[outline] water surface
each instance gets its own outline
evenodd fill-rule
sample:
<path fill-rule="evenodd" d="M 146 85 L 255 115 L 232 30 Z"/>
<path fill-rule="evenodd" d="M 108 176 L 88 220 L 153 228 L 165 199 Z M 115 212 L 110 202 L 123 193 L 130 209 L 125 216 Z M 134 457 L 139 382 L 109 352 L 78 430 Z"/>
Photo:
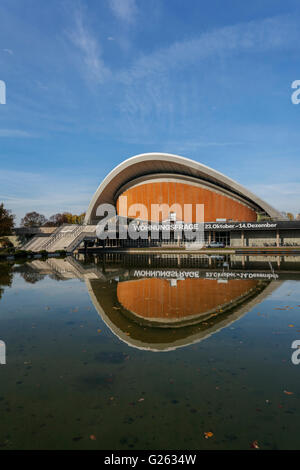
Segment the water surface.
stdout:
<path fill-rule="evenodd" d="M 6 343 L 6 365 L 0 365 L 0 449 L 188 449 L 250 449 L 252 441 L 258 441 L 260 449 L 299 449 L 300 387 L 300 367 L 291 362 L 291 343 L 300 338 L 299 258 L 222 258 L 190 256 L 108 256 L 77 260 L 73 258 L 29 261 L 21 264 L 0 264 L 0 339 Z M 214 434 L 205 439 L 206 431 Z"/>

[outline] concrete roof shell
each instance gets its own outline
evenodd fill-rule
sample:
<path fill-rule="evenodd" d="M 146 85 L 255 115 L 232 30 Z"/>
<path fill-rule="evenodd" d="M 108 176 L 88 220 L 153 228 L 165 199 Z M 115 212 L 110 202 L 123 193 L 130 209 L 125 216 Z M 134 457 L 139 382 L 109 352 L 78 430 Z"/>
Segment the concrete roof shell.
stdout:
<path fill-rule="evenodd" d="M 104 179 L 94 194 L 88 208 L 85 219 L 86 224 L 92 223 L 96 218 L 96 210 L 99 205 L 105 203 L 115 204 L 117 195 L 121 187 L 133 180 L 140 177 L 147 179 L 147 175 L 170 173 L 176 175 L 183 175 L 196 178 L 202 181 L 206 181 L 226 190 L 242 198 L 247 202 L 255 206 L 258 210 L 266 212 L 271 218 L 278 219 L 283 219 L 282 214 L 250 191 L 235 181 L 221 173 L 203 164 L 187 158 L 173 154 L 161 153 L 146 153 L 134 156 L 124 161 L 113 169 Z"/>

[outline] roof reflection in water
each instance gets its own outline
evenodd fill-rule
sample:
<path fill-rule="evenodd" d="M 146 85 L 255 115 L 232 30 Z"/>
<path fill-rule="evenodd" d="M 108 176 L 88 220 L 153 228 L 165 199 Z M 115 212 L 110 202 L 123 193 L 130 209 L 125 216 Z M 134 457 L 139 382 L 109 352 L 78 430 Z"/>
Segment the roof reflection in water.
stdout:
<path fill-rule="evenodd" d="M 121 305 L 128 310 L 139 317 L 154 322 L 176 324 L 177 322 L 188 321 L 197 318 L 201 318 L 232 305 L 232 303 L 246 296 L 258 286 L 259 281 L 253 280 L 228 280 L 224 282 L 220 280 L 210 279 L 197 279 L 193 278 L 181 279 L 171 279 L 147 278 L 145 279 L 125 281 L 117 284 L 117 296 Z"/>
<path fill-rule="evenodd" d="M 112 281 L 111 290 L 103 288 L 103 282 L 89 279 L 86 281 L 91 298 L 99 314 L 113 333 L 130 346 L 155 351 L 166 351 L 196 343 L 234 322 L 246 313 L 255 305 L 260 302 L 278 286 L 279 282 L 254 281 L 254 286 L 236 298 L 234 302 L 226 306 L 218 305 L 215 310 L 201 312 L 190 316 L 179 317 L 182 312 L 177 311 L 177 321 L 170 322 L 170 319 L 155 321 L 141 315 L 137 315 L 123 306 L 119 301 L 117 294 L 119 285 L 124 283 L 124 290 L 129 282 Z M 193 298 L 195 313 L 197 307 L 202 311 L 201 296 Z M 203 284 L 212 283 L 217 286 L 217 281 L 203 280 Z M 140 305 L 148 309 L 147 298 Z M 182 289 L 188 285 L 188 281 L 182 281 Z M 228 284 L 236 282 L 243 283 L 248 281 L 228 281 Z M 168 281 L 162 280 L 156 280 L 163 284 Z M 197 280 L 189 280 L 196 285 Z"/>
<path fill-rule="evenodd" d="M 135 256 L 135 260 L 127 255 L 127 263 L 125 258 L 104 257 L 82 262 L 74 258 L 39 260 L 26 264 L 29 270 L 45 274 L 55 275 L 62 279 L 78 278 L 84 279 L 94 305 L 101 318 L 115 335 L 130 346 L 153 351 L 166 351 L 196 343 L 236 321 L 279 286 L 281 282 L 270 277 L 249 279 L 244 272 L 241 279 L 239 272 L 235 272 L 233 278 L 229 279 L 220 259 L 209 263 L 215 278 L 207 278 L 208 273 L 201 265 L 201 258 L 197 270 L 194 258 L 190 269 L 186 260 L 184 268 L 179 268 L 174 260 L 165 260 L 163 264 L 161 259 L 151 259 L 151 270 L 148 262 Z M 133 269 L 134 266 L 146 266 L 144 270 Z M 168 264 L 172 264 L 172 269 L 165 268 Z M 158 265 L 160 269 L 154 269 Z"/>

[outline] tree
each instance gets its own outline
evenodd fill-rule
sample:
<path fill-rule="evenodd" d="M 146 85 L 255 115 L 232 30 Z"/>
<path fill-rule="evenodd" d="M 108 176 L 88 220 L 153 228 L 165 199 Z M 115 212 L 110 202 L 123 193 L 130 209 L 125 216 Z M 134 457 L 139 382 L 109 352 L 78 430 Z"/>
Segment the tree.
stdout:
<path fill-rule="evenodd" d="M 65 223 L 68 224 L 82 224 L 84 220 L 85 214 L 86 213 L 83 213 L 79 215 L 74 215 L 70 213 L 66 212 L 62 213 L 59 213 L 52 215 L 49 219 L 46 224 L 46 226 L 57 226 L 57 227 Z"/>
<path fill-rule="evenodd" d="M 83 224 L 84 219 L 85 217 L 85 213 L 79 214 L 80 215 L 75 214 L 71 214 L 67 213 L 66 214 L 68 218 L 68 223 L 75 224 Z"/>
<path fill-rule="evenodd" d="M 10 235 L 12 232 L 13 227 L 14 229 L 14 220 L 15 216 L 11 214 L 11 211 L 4 208 L 4 204 L 2 202 L 0 205 L 0 236 L 6 235 Z"/>
<path fill-rule="evenodd" d="M 84 220 L 85 214 L 86 213 L 83 213 L 79 215 L 66 212 L 62 214 L 66 220 L 66 223 L 71 224 L 82 224 Z"/>
<path fill-rule="evenodd" d="M 84 222 L 85 217 L 86 213 L 84 212 L 82 213 L 78 216 L 77 216 L 78 218 L 78 222 L 76 223 L 80 224 L 83 224 Z"/>
<path fill-rule="evenodd" d="M 289 220 L 293 221 L 291 220 L 294 220 L 294 215 L 293 214 L 288 212 L 287 214 L 287 218 L 288 216 Z"/>
<path fill-rule="evenodd" d="M 68 223 L 67 217 L 64 214 L 58 213 L 51 216 L 45 225 L 48 226 L 52 226 L 57 227 L 63 224 L 64 223 Z"/>
<path fill-rule="evenodd" d="M 55 214 L 50 217 L 48 222 L 47 225 L 54 226 L 60 226 L 64 224 L 71 224 L 72 222 L 70 221 L 72 215 L 68 213 L 58 213 L 56 214 Z"/>
<path fill-rule="evenodd" d="M 27 271 L 23 272 L 22 271 L 21 275 L 26 282 L 29 283 L 34 284 L 44 279 L 45 275 L 36 272 L 32 272 Z"/>
<path fill-rule="evenodd" d="M 5 237 L 0 238 L 0 248 L 12 248 L 14 247 L 13 243 L 9 240 L 9 238 L 5 236 Z"/>
<path fill-rule="evenodd" d="M 12 284 L 13 276 L 12 269 L 10 265 L 5 263 L 1 263 L 0 266 L 0 300 L 4 290 L 3 286 L 11 286 Z"/>
<path fill-rule="evenodd" d="M 47 221 L 46 217 L 45 216 L 34 211 L 33 212 L 27 213 L 23 219 L 21 221 L 21 226 L 26 227 L 39 227 L 44 226 Z"/>

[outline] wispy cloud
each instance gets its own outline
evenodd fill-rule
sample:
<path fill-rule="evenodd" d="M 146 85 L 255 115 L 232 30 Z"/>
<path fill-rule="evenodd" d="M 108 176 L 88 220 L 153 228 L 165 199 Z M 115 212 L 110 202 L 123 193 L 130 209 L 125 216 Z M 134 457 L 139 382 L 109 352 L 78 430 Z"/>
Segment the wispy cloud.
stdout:
<path fill-rule="evenodd" d="M 13 55 L 13 50 L 6 48 L 2 49 L 3 51 L 4 52 L 10 55 Z"/>
<path fill-rule="evenodd" d="M 102 49 L 100 44 L 92 32 L 85 24 L 82 8 L 78 8 L 75 12 L 75 24 L 73 30 L 67 33 L 72 42 L 79 50 L 81 52 L 83 71 L 86 77 L 93 82 L 98 83 L 102 83 L 110 77 L 110 69 L 106 66 L 102 57 Z"/>
<path fill-rule="evenodd" d="M 300 39 L 300 34 L 298 18 L 288 15 L 241 23 L 208 31 L 188 39 L 177 40 L 165 47 L 155 48 L 152 52 L 144 54 L 134 54 L 125 67 L 116 67 L 109 56 L 104 56 L 103 50 L 114 37 L 103 34 L 103 43 L 92 29 L 87 11 L 80 7 L 75 10 L 75 24 L 69 35 L 79 57 L 81 70 L 90 83 L 106 86 L 107 96 L 113 97 L 107 109 L 115 113 L 113 127 L 123 139 L 138 135 L 143 141 L 153 135 L 164 134 L 165 141 L 172 140 L 175 132 L 186 139 L 194 139 L 198 132 L 204 135 L 204 142 L 197 145 L 211 147 L 226 146 L 228 137 L 230 145 L 233 137 L 219 136 L 219 140 L 207 135 L 206 131 L 211 122 L 215 122 L 215 116 L 218 112 L 214 106 L 222 97 L 231 102 L 233 107 L 237 96 L 236 85 L 243 88 L 237 64 L 242 60 L 245 67 L 249 66 L 249 72 L 253 73 L 251 66 L 258 56 L 262 58 L 271 51 L 294 51 Z M 109 4 L 115 16 L 128 22 L 136 16 L 136 2 L 125 0 L 109 0 Z M 229 64 L 233 64 L 237 68 L 233 71 Z M 244 140 L 242 135 L 236 140 Z"/>
<path fill-rule="evenodd" d="M 138 131 L 142 136 L 144 128 L 146 134 L 150 117 L 153 123 L 151 132 L 156 131 L 154 123 L 165 126 L 165 131 L 171 133 L 175 132 L 174 119 L 178 128 L 178 119 L 181 128 L 186 130 L 189 122 L 191 127 L 195 128 L 195 122 L 190 121 L 192 115 L 197 116 L 199 120 L 203 111 L 207 116 L 208 102 L 215 103 L 218 98 L 216 88 L 225 92 L 229 90 L 234 95 L 231 69 L 226 67 L 232 59 L 236 59 L 235 63 L 243 57 L 243 61 L 255 57 L 273 51 L 295 50 L 300 39 L 299 20 L 290 16 L 280 16 L 261 20 L 252 21 L 224 27 L 203 33 L 194 38 L 181 40 L 147 54 L 141 55 L 125 69 L 119 71 L 115 78 L 124 85 L 124 91 L 120 100 L 120 113 L 124 120 L 122 127 L 125 133 Z"/>
<path fill-rule="evenodd" d="M 138 59 L 129 70 L 124 72 L 123 77 L 125 83 L 148 76 L 154 73 L 161 73 L 167 70 L 170 71 L 174 68 L 179 68 L 190 63 L 195 63 L 195 61 L 204 60 L 212 56 L 221 57 L 234 53 L 255 51 L 255 53 L 281 48 L 293 46 L 295 48 L 300 35 L 298 19 L 288 15 L 261 20 L 257 20 L 217 29 L 202 34 L 198 37 L 192 39 L 177 41 L 169 46 L 155 51 Z"/>
<path fill-rule="evenodd" d="M 128 23 L 132 23 L 135 21 L 137 13 L 137 8 L 135 0 L 109 0 L 109 4 L 112 11 L 115 16 L 119 19 Z"/>
<path fill-rule="evenodd" d="M 29 138 L 36 137 L 35 135 L 29 132 L 23 130 L 17 129 L 0 129 L 0 138 Z"/>
<path fill-rule="evenodd" d="M 222 60 L 229 56 L 243 52 L 256 53 L 272 50 L 295 47 L 300 36 L 297 18 L 287 15 L 242 23 L 220 28 L 204 33 L 192 39 L 177 41 L 166 47 L 155 50 L 151 53 L 141 56 L 130 64 L 126 69 L 122 69 L 115 73 L 113 78 L 115 82 L 120 82 L 127 87 L 134 86 L 137 81 L 142 80 L 146 84 L 152 81 L 166 83 L 166 77 L 176 69 L 179 70 L 190 65 L 199 65 L 204 61 L 212 57 Z M 87 27 L 82 8 L 78 8 L 75 12 L 75 27 L 67 34 L 72 42 L 81 52 L 83 56 L 83 61 L 91 77 L 101 83 L 112 78 L 110 68 L 104 61 L 102 55 L 102 46 L 90 28 Z M 108 0 L 115 15 L 127 21 L 132 21 L 137 11 L 135 0 Z M 106 39 L 110 41 L 115 37 L 110 36 Z M 159 96 L 157 102 L 161 101 Z"/>
<path fill-rule="evenodd" d="M 236 141 L 209 141 L 204 139 L 202 140 L 194 141 L 190 139 L 186 141 L 182 140 L 178 141 L 167 141 L 165 145 L 167 149 L 168 148 L 175 148 L 180 151 L 192 151 L 196 150 L 200 148 L 215 147 L 227 147 L 244 145 L 246 142 Z"/>

